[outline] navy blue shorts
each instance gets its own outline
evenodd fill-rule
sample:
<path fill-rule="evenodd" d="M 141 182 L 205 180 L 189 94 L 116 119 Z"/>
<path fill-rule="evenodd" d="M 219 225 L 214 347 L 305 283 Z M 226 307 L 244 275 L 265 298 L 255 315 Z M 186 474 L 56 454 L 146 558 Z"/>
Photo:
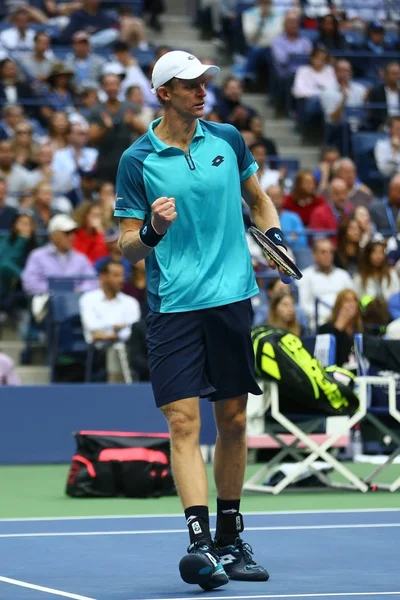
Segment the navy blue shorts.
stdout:
<path fill-rule="evenodd" d="M 150 310 L 146 318 L 147 326 L 147 340 L 150 377 L 157 406 L 161 406 L 177 400 L 196 396 L 207 397 L 212 401 L 227 399 L 250 393 L 257 394 L 262 393 L 255 379 L 253 346 L 250 338 L 252 315 L 250 299 L 235 303 L 196 311 L 176 313 L 157 313 Z"/>

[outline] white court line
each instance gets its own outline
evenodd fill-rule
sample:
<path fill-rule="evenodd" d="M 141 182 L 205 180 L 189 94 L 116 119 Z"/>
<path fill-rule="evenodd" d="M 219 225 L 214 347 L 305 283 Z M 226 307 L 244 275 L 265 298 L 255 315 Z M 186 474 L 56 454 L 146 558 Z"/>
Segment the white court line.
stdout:
<path fill-rule="evenodd" d="M 0 518 L 0 522 L 31 522 L 52 521 L 97 520 L 122 519 L 135 519 L 176 518 L 178 517 L 183 518 L 183 513 L 167 513 L 163 514 L 146 514 L 134 515 L 130 514 L 124 515 L 101 515 L 54 517 L 39 517 L 17 518 Z M 249 512 L 245 511 L 245 514 L 251 516 L 298 515 L 329 514 L 342 514 L 365 513 L 381 513 L 400 512 L 400 509 L 392 508 L 369 508 L 367 509 L 340 509 L 324 510 L 320 509 L 314 510 L 276 511 L 257 511 Z M 216 516 L 216 513 L 211 511 L 210 516 Z"/>
<path fill-rule="evenodd" d="M 21 587 L 50 594 L 61 597 L 67 598 L 73 600 L 94 600 L 96 599 L 76 594 L 70 593 L 55 589 L 41 586 L 22 581 L 0 576 L 0 582 L 1 582 Z"/>
<path fill-rule="evenodd" d="M 242 596 L 238 595 L 232 596 L 204 596 L 204 598 L 214 598 L 218 600 L 247 600 L 270 599 L 279 599 L 322 598 L 359 597 L 369 597 L 373 596 L 378 598 L 385 596 L 400 596 L 400 591 L 396 591 L 392 592 L 370 592 L 326 593 L 317 594 L 315 593 L 307 594 L 281 595 L 283 594 L 273 595 L 250 595 Z M 172 597 L 168 598 L 148 598 L 142 600 L 193 600 L 193 597 L 189 597 L 185 598 L 181 597 Z"/>
<path fill-rule="evenodd" d="M 111 536 L 142 535 L 179 534 L 187 533 L 187 528 L 185 529 L 140 530 L 104 531 L 66 532 L 44 532 L 22 533 L 14 533 L 0 534 L 0 538 L 25 538 L 48 537 L 70 537 Z M 295 526 L 276 526 L 254 527 L 246 527 L 246 531 L 284 531 L 319 530 L 350 529 L 400 528 L 400 522 L 398 523 L 353 524 L 319 525 Z"/>

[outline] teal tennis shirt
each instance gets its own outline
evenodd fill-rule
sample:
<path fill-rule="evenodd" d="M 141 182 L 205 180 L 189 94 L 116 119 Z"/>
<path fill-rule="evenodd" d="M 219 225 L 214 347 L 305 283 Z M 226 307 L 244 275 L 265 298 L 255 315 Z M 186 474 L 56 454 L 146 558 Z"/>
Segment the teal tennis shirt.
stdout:
<path fill-rule="evenodd" d="M 175 197 L 177 217 L 165 236 L 146 259 L 146 272 L 149 306 L 153 311 L 167 313 L 190 311 L 229 304 L 249 298 L 258 292 L 246 239 L 242 213 L 241 182 L 256 172 L 257 166 L 240 133 L 231 125 L 213 123 L 199 120 L 187 154 L 183 150 L 166 145 L 156 135 L 154 128 L 160 123 L 160 119 L 151 123 L 148 131 L 123 153 L 119 166 L 116 184 L 117 197 L 114 215 L 120 218 L 133 218 L 146 221 L 151 215 L 151 205 L 158 197 Z"/>

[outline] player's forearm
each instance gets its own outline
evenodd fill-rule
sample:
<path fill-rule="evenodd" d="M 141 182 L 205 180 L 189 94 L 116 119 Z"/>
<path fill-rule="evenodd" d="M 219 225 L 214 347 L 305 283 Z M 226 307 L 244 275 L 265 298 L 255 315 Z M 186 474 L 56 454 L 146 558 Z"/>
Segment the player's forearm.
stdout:
<path fill-rule="evenodd" d="M 124 257 L 132 264 L 134 264 L 145 258 L 152 252 L 153 248 L 148 247 L 143 244 L 139 236 L 139 230 L 137 231 L 127 231 L 122 233 L 119 239 L 119 246 Z"/>
<path fill-rule="evenodd" d="M 259 230 L 264 232 L 272 227 L 276 227 L 280 229 L 280 222 L 278 214 L 275 207 L 272 202 L 270 198 L 265 193 L 264 198 L 260 198 L 258 202 L 250 206 L 251 217 L 253 221 Z"/>

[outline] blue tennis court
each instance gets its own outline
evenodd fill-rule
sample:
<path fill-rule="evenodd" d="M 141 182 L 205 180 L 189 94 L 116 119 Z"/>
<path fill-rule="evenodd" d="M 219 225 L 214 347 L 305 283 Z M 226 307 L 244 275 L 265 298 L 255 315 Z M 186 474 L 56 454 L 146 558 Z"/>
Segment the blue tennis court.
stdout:
<path fill-rule="evenodd" d="M 400 537 L 400 509 L 360 511 L 253 513 L 246 516 L 246 540 L 254 547 L 257 560 L 267 567 L 271 575 L 269 582 L 255 583 L 230 581 L 228 585 L 211 592 L 203 592 L 199 587 L 186 585 L 179 577 L 178 563 L 186 548 L 188 537 L 185 523 L 182 515 L 14 520 L 0 520 L 0 600 L 39 600 L 53 597 L 80 600 L 184 600 L 200 596 L 222 600 L 255 599 L 337 598 L 342 599 L 400 597 L 399 553 Z"/>

